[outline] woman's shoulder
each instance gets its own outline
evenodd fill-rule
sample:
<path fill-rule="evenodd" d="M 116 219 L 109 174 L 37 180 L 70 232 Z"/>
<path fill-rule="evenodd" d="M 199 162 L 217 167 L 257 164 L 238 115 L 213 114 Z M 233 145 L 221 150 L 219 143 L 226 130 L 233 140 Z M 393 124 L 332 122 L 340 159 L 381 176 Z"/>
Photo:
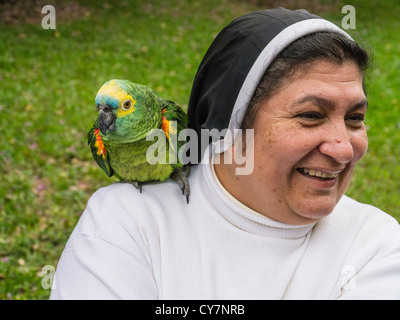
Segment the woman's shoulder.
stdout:
<path fill-rule="evenodd" d="M 120 238 L 125 235 L 128 238 L 142 236 L 149 230 L 157 231 L 171 213 L 170 211 L 186 205 L 186 199 L 175 182 L 171 181 L 164 181 L 164 182 L 144 184 L 141 192 L 132 185 L 128 183 L 117 183 L 98 189 L 89 199 L 86 207 L 73 233 L 72 238 L 76 236 L 89 236 L 96 237 L 111 241 L 116 238 Z"/>
<path fill-rule="evenodd" d="M 135 203 L 136 206 L 149 205 L 156 203 L 163 200 L 164 196 L 168 194 L 170 197 L 174 197 L 175 192 L 177 194 L 181 192 L 177 184 L 170 180 L 167 180 L 162 182 L 152 182 L 143 184 L 140 190 L 138 189 L 130 183 L 126 182 L 117 182 L 104 187 L 102 187 L 95 191 L 88 201 L 90 202 L 97 202 L 99 206 L 103 206 L 109 203 L 126 203 L 130 204 Z M 182 197 L 183 201 L 184 197 Z"/>
<path fill-rule="evenodd" d="M 150 215 L 157 215 L 157 213 L 168 211 L 169 208 L 174 207 L 174 203 L 179 203 L 186 204 L 186 198 L 182 196 L 182 192 L 176 182 L 169 180 L 161 182 L 155 182 L 143 184 L 141 191 L 129 183 L 115 183 L 97 190 L 90 198 L 87 205 L 91 205 L 97 208 L 100 215 L 104 214 L 109 215 L 114 213 L 120 216 L 124 214 L 128 215 L 129 219 L 136 218 L 144 219 Z"/>

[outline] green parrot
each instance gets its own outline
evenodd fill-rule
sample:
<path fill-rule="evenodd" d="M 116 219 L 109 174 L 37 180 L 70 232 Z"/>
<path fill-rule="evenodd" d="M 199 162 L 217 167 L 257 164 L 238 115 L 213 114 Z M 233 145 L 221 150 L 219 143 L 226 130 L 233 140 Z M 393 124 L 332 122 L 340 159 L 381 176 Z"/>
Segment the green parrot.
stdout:
<path fill-rule="evenodd" d="M 98 117 L 88 134 L 88 143 L 95 160 L 100 167 L 109 177 L 114 176 L 122 182 L 129 182 L 142 192 L 142 184 L 151 181 L 162 181 L 168 178 L 175 179 L 189 203 L 190 190 L 188 181 L 190 172 L 190 167 L 179 162 L 179 152 L 184 152 L 181 147 L 186 142 L 177 140 L 179 132 L 187 127 L 188 117 L 181 107 L 170 101 L 165 100 L 158 96 L 151 88 L 125 80 L 114 79 L 107 82 L 101 87 L 96 96 L 95 102 L 99 112 Z M 152 129 L 160 129 L 152 132 L 162 133 L 155 140 L 145 138 Z M 166 161 L 156 161 L 162 158 Z"/>

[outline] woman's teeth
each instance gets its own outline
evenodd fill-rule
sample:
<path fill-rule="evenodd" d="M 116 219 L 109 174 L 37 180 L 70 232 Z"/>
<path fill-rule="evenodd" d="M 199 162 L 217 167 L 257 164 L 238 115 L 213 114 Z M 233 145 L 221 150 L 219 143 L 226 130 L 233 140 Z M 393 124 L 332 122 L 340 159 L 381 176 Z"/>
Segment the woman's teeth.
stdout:
<path fill-rule="evenodd" d="M 314 169 L 304 168 L 300 168 L 297 170 L 301 173 L 308 174 L 306 175 L 322 178 L 331 179 L 335 178 L 340 174 L 336 173 L 330 173 L 319 171 Z"/>

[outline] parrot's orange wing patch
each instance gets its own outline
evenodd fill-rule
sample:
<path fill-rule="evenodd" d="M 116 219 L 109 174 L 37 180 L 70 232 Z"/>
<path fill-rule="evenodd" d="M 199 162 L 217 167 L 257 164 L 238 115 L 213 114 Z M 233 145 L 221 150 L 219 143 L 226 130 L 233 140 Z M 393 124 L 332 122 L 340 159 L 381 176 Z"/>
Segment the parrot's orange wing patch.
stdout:
<path fill-rule="evenodd" d="M 106 160 L 107 152 L 107 151 L 102 140 L 102 138 L 99 133 L 99 129 L 98 128 L 94 130 L 94 134 L 96 138 L 95 146 L 97 149 L 97 155 L 102 156 L 104 160 L 105 158 Z"/>
<path fill-rule="evenodd" d="M 176 136 L 178 132 L 177 131 L 176 121 L 169 121 L 164 114 L 168 111 L 164 108 L 161 112 L 162 112 L 162 118 L 161 127 L 167 138 L 170 146 L 175 153 L 176 151 L 176 145 L 175 147 L 176 141 Z"/>

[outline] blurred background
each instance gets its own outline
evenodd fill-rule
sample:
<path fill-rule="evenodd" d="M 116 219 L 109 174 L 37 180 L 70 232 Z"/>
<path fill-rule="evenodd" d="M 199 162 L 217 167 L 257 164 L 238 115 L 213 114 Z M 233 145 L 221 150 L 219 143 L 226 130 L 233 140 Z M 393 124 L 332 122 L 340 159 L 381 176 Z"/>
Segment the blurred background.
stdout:
<path fill-rule="evenodd" d="M 344 5 L 353 5 L 356 10 L 356 29 L 347 31 L 374 53 L 375 63 L 367 78 L 369 106 L 366 122 L 369 136 L 369 151 L 359 165 L 347 194 L 358 200 L 378 207 L 400 220 L 400 3 L 396 0 L 323 1 L 305 0 L 153 0 L 63 1 L 50 0 L 14 1 L 0 0 L 0 265 L 0 299 L 48 299 L 50 294 L 49 281 L 67 240 L 85 207 L 88 199 L 94 191 L 112 182 L 96 164 L 87 145 L 86 136 L 96 117 L 94 98 L 101 85 L 111 78 L 126 79 L 152 87 L 162 96 L 187 108 L 192 83 L 198 66 L 205 52 L 218 32 L 233 19 L 248 12 L 281 6 L 291 9 L 303 8 L 328 19 L 340 26 L 346 14 L 341 12 Z M 42 21 L 47 15 L 41 10 L 47 4 L 55 7 L 55 29 L 42 29 Z"/>

